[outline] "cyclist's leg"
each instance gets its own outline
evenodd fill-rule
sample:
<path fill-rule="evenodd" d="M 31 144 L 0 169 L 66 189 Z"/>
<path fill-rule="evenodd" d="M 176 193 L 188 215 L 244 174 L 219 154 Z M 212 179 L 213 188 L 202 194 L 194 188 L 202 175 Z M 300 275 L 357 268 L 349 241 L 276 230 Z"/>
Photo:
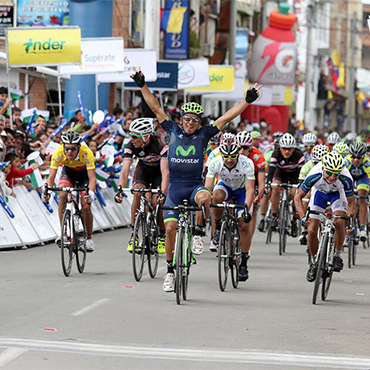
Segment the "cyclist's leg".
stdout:
<path fill-rule="evenodd" d="M 58 185 L 58 187 L 73 187 L 75 184 L 75 179 L 73 178 L 71 173 L 67 172 L 66 167 L 63 167 L 61 176 Z M 59 192 L 59 199 L 58 212 L 60 223 L 61 225 L 62 223 L 64 210 L 66 202 L 67 197 L 67 193 L 65 192 Z"/>
<path fill-rule="evenodd" d="M 135 189 L 145 188 L 149 188 L 150 184 L 150 180 L 148 175 L 142 167 L 138 164 L 135 170 L 133 181 L 133 184 L 132 188 Z M 135 222 L 135 218 L 136 212 L 139 207 L 141 194 L 139 193 L 134 193 L 133 195 L 133 199 L 131 207 L 131 224 L 133 228 L 133 226 Z"/>
<path fill-rule="evenodd" d="M 190 196 L 190 200 L 194 203 L 195 202 L 200 208 L 204 203 L 205 209 L 205 215 L 206 221 L 208 217 L 209 213 L 209 209 L 211 201 L 211 195 L 210 191 L 203 186 L 200 187 L 202 188 L 198 187 L 192 192 Z M 196 218 L 198 226 L 203 227 L 205 227 L 202 212 L 198 210 Z"/>
<path fill-rule="evenodd" d="M 231 193 L 229 188 L 221 182 L 216 185 L 216 186 L 213 192 L 213 203 L 218 204 L 231 199 Z M 219 237 L 221 226 L 221 219 L 223 210 L 219 208 L 213 208 L 212 212 L 212 216 L 214 220 L 215 224 L 215 233 L 213 239 L 213 245 L 217 245 L 219 241 Z"/>
<path fill-rule="evenodd" d="M 281 191 L 281 187 L 273 187 L 272 189 L 271 196 L 272 214 L 277 217 L 279 202 Z M 284 172 L 279 169 L 278 168 L 275 172 L 273 180 L 273 184 L 281 184 L 284 180 Z"/>
<path fill-rule="evenodd" d="M 359 212 L 360 230 L 365 230 L 366 223 L 367 217 L 367 200 L 365 199 L 360 198 L 356 201 L 358 202 Z M 370 188 L 370 184 L 367 175 L 363 176 L 357 180 L 357 192 L 358 196 L 367 196 Z"/>

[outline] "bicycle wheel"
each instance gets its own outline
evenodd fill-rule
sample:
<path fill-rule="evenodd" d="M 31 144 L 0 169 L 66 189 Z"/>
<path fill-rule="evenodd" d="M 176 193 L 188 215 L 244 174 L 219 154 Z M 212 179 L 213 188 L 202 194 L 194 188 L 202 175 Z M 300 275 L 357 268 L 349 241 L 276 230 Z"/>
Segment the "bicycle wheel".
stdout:
<path fill-rule="evenodd" d="M 142 277 L 145 260 L 146 248 L 146 241 L 145 228 L 146 226 L 143 214 L 139 213 L 136 218 L 134 227 L 133 240 L 133 248 L 132 255 L 133 271 L 134 277 L 136 281 L 140 281 Z"/>
<path fill-rule="evenodd" d="M 349 237 L 348 242 L 348 268 L 351 268 L 352 266 L 352 258 L 354 247 L 354 236 L 352 233 Z"/>
<path fill-rule="evenodd" d="M 61 256 L 63 273 L 66 277 L 70 276 L 72 265 L 73 254 L 74 242 L 75 244 L 73 227 L 71 218 L 71 214 L 69 210 L 65 210 L 63 216 L 61 232 Z"/>
<path fill-rule="evenodd" d="M 234 238 L 233 238 L 231 250 L 230 255 L 230 262 L 231 276 L 232 284 L 234 289 L 237 289 L 239 281 L 239 271 L 238 273 L 240 263 L 241 255 L 240 238 L 239 234 L 239 230 L 237 227 L 234 233 Z"/>
<path fill-rule="evenodd" d="M 312 304 L 316 304 L 317 299 L 318 295 L 319 287 L 322 281 L 325 265 L 327 252 L 328 242 L 328 233 L 324 233 L 321 237 L 320 240 L 319 249 L 319 253 L 317 267 L 316 277 L 314 285 L 312 300 Z"/>
<path fill-rule="evenodd" d="M 175 248 L 176 269 L 175 272 L 175 285 L 176 301 L 178 305 L 181 303 L 182 284 L 183 268 L 183 236 L 184 232 L 182 228 L 179 228 L 176 235 Z"/>
<path fill-rule="evenodd" d="M 83 273 L 86 265 L 86 245 L 87 235 L 85 223 L 82 215 L 80 214 L 73 215 L 74 221 L 74 227 L 76 238 L 75 249 L 77 269 L 78 269 L 79 273 Z"/>
<path fill-rule="evenodd" d="M 155 278 L 158 270 L 159 257 L 158 252 L 158 230 L 157 225 L 152 214 L 148 214 L 147 221 L 148 228 L 149 232 L 148 239 L 148 246 L 147 250 L 148 260 L 148 268 L 149 274 L 151 278 Z"/>
<path fill-rule="evenodd" d="M 356 265 L 357 247 L 359 241 L 358 235 L 359 225 L 360 227 L 358 217 L 356 220 L 355 226 L 356 225 L 353 237 L 354 237 L 353 249 L 352 254 L 352 265 L 354 266 Z"/>
<path fill-rule="evenodd" d="M 285 217 L 286 217 L 286 208 L 284 204 L 283 203 L 280 207 L 279 218 L 279 255 L 283 255 L 285 253 L 286 233 L 286 223 L 287 221 Z"/>
<path fill-rule="evenodd" d="M 220 235 L 218 255 L 218 277 L 219 285 L 221 292 L 225 291 L 226 286 L 227 282 L 229 268 L 230 264 L 229 259 L 229 250 L 230 244 L 229 235 L 229 231 L 226 220 L 221 225 Z"/>
<path fill-rule="evenodd" d="M 184 266 L 182 278 L 182 292 L 183 300 L 186 300 L 187 298 L 188 281 L 189 277 L 190 270 L 192 257 L 191 253 L 192 249 L 191 241 L 192 239 L 191 234 L 188 230 L 188 233 L 186 237 L 186 240 L 187 246 L 183 248 L 183 256 Z"/>
<path fill-rule="evenodd" d="M 266 244 L 272 243 L 271 242 L 272 237 L 271 220 L 271 216 L 269 215 L 267 215 L 266 220 Z"/>
<path fill-rule="evenodd" d="M 329 290 L 331 283 L 333 274 L 333 270 L 332 267 L 328 266 L 327 267 L 325 271 L 325 278 L 323 278 L 321 294 L 321 298 L 324 302 L 325 301 L 328 295 Z"/>

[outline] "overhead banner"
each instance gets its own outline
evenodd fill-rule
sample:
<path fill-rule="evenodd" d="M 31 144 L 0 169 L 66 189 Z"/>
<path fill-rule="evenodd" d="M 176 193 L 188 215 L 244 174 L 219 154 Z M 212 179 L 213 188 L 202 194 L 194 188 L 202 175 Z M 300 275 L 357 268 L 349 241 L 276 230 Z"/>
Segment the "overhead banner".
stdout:
<path fill-rule="evenodd" d="M 69 24 L 69 10 L 70 0 L 49 0 L 45 1 L 39 0 L 17 0 L 17 26 L 60 26 Z"/>
<path fill-rule="evenodd" d="M 188 60 L 183 62 L 181 61 L 179 62 L 178 81 L 178 89 L 182 90 L 187 89 L 193 87 L 206 86 L 210 83 L 209 79 L 208 68 L 209 64 L 207 59 L 200 59 L 196 60 Z"/>
<path fill-rule="evenodd" d="M 133 81 L 130 77 L 134 72 L 134 67 L 140 67 L 143 72 L 145 76 L 145 81 L 155 81 L 157 77 L 157 67 L 156 50 L 134 49 L 124 49 L 124 71 L 121 73 L 111 73 L 97 74 L 96 78 L 99 83 L 129 82 Z"/>
<path fill-rule="evenodd" d="M 178 22 L 182 22 L 181 33 L 174 33 L 166 32 L 165 40 L 164 53 L 164 58 L 172 60 L 183 60 L 188 59 L 189 28 L 189 0 L 180 0 L 176 1 L 170 0 L 166 0 L 165 8 L 164 13 L 168 12 L 170 13 L 177 9 L 174 8 L 187 8 L 187 10 L 182 14 L 178 21 Z M 170 14 L 169 14 L 169 20 L 175 18 Z M 167 30 L 171 30 L 170 28 L 166 27 Z"/>
<path fill-rule="evenodd" d="M 28 27 L 26 28 L 7 28 L 7 43 L 8 65 L 14 67 L 40 66 L 42 65 L 55 66 L 63 64 L 73 64 L 81 62 L 81 30 L 77 27 L 59 27 L 45 28 Z"/>
<path fill-rule="evenodd" d="M 157 62 L 157 78 L 155 82 L 148 82 L 147 85 L 150 89 L 157 90 L 166 90 L 164 91 L 177 90 L 178 88 L 178 63 L 170 62 Z M 130 88 L 135 88 L 138 86 L 134 83 L 125 83 L 125 87 Z"/>
<path fill-rule="evenodd" d="M 11 5 L 3 5 L 5 6 L 0 6 L 0 37 L 4 37 L 5 35 L 5 29 L 14 26 L 14 7 Z"/>
<path fill-rule="evenodd" d="M 187 89 L 187 91 L 192 92 L 226 92 L 234 90 L 234 66 L 229 66 L 213 65 L 208 68 L 209 79 L 210 83 L 209 86 L 205 86 L 194 88 Z"/>
<path fill-rule="evenodd" d="M 62 75 L 75 75 L 92 74 L 112 72 L 124 72 L 124 47 L 123 38 L 83 38 L 81 41 L 81 63 L 78 65 L 65 65 L 59 67 L 59 73 Z"/>

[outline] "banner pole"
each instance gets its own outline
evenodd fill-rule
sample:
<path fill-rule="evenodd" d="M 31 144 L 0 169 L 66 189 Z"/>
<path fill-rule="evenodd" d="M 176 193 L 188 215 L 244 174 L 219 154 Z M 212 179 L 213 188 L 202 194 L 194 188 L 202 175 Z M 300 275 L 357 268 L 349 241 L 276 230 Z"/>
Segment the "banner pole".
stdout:
<path fill-rule="evenodd" d="M 99 91 L 98 93 L 99 82 L 98 82 L 95 74 L 95 86 L 96 102 L 96 110 L 99 110 Z"/>
<path fill-rule="evenodd" d="M 8 98 L 11 96 L 10 93 L 10 78 L 9 69 L 10 71 L 9 64 L 9 60 L 8 39 L 8 30 L 6 30 L 6 40 L 5 38 L 6 46 L 6 66 L 7 80 Z M 9 106 L 10 125 L 10 126 L 13 131 L 13 127 L 12 108 L 12 102 Z"/>
<path fill-rule="evenodd" d="M 184 89 L 184 105 L 187 101 L 186 100 L 186 89 Z"/>
<path fill-rule="evenodd" d="M 59 112 L 59 116 L 62 117 L 63 117 L 62 102 L 61 82 L 61 79 L 59 71 L 59 66 L 58 68 L 58 74 L 57 78 L 58 86 L 58 94 Z"/>

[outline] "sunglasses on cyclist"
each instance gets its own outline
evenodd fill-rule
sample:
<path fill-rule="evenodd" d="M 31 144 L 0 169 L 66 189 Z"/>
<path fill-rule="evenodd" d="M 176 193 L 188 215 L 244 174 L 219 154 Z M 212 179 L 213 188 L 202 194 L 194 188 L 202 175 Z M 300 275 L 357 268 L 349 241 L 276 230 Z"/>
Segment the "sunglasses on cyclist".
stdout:
<path fill-rule="evenodd" d="M 335 173 L 330 171 L 325 171 L 328 176 L 331 177 L 339 177 L 340 175 L 340 173 L 336 172 Z"/>
<path fill-rule="evenodd" d="M 244 150 L 251 150 L 251 147 L 249 146 L 242 146 L 241 148 Z"/>
<path fill-rule="evenodd" d="M 128 134 L 130 135 L 130 137 L 134 138 L 138 138 L 142 137 L 142 135 L 133 133 Z"/>
<path fill-rule="evenodd" d="M 194 121 L 192 122 L 200 123 L 201 121 L 201 119 L 197 117 L 188 116 L 184 116 L 183 119 L 186 122 Z"/>
<path fill-rule="evenodd" d="M 230 155 L 226 155 L 222 154 L 222 157 L 225 159 L 236 159 L 239 155 L 237 152 L 236 154 Z"/>
<path fill-rule="evenodd" d="M 363 156 L 353 156 L 352 159 L 357 159 L 361 160 L 365 157 Z"/>
<path fill-rule="evenodd" d="M 64 150 L 66 152 L 70 152 L 68 151 L 73 152 L 74 152 L 78 150 L 78 147 L 65 147 Z"/>

